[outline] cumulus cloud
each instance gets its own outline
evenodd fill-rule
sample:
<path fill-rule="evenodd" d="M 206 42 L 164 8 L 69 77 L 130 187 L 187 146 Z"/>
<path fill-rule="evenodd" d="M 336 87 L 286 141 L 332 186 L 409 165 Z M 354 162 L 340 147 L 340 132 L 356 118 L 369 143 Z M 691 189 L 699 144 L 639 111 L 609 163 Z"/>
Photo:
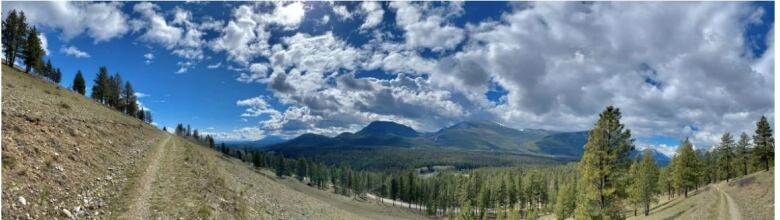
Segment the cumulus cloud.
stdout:
<path fill-rule="evenodd" d="M 366 29 L 375 27 L 381 23 L 384 15 L 384 11 L 380 3 L 371 1 L 361 2 L 360 8 L 360 12 L 365 15 L 365 19 L 364 23 L 360 27 L 360 29 Z"/>
<path fill-rule="evenodd" d="M 122 12 L 121 8 L 123 4 L 118 2 L 106 3 L 76 2 L 56 1 L 50 2 L 4 2 L 3 5 L 4 14 L 11 10 L 23 10 L 29 23 L 41 27 L 48 27 L 60 30 L 61 38 L 67 41 L 82 34 L 85 34 L 93 39 L 95 43 L 110 40 L 114 38 L 122 36 L 130 30 L 127 16 Z"/>
<path fill-rule="evenodd" d="M 60 48 L 60 51 L 65 54 L 71 56 L 78 58 L 89 58 L 90 56 L 88 53 L 80 50 L 76 47 L 71 45 L 71 46 L 64 47 Z"/>
<path fill-rule="evenodd" d="M 286 30 L 292 30 L 296 29 L 303 19 L 305 14 L 305 9 L 303 3 L 299 2 L 292 3 L 277 3 L 273 4 L 274 8 L 270 13 L 257 6 L 249 5 L 242 5 L 232 11 L 233 20 L 230 20 L 222 31 L 221 36 L 215 39 L 210 43 L 210 47 L 217 52 L 225 52 L 230 60 L 245 66 L 249 64 L 252 59 L 260 55 L 264 55 L 268 56 L 270 52 L 270 45 L 268 41 L 272 35 L 268 29 L 273 26 L 283 27 Z"/>
<path fill-rule="evenodd" d="M 347 8 L 345 5 L 333 5 L 332 9 L 335 14 L 337 15 L 340 20 L 345 20 L 350 19 L 352 18 L 352 14 Z"/>
<path fill-rule="evenodd" d="M 173 11 L 173 20 L 168 22 L 162 14 L 158 13 L 161 7 L 149 2 L 142 2 L 134 5 L 133 10 L 142 15 L 140 20 L 135 20 L 139 25 L 138 29 L 144 29 L 146 30 L 139 38 L 144 41 L 159 44 L 172 52 L 170 53 L 189 60 L 200 60 L 204 58 L 203 49 L 205 42 L 203 39 L 204 32 L 199 28 L 204 27 L 208 28 L 208 26 L 197 25 L 191 21 L 192 17 L 191 12 L 177 7 Z"/>
<path fill-rule="evenodd" d="M 450 24 L 447 21 L 447 16 L 458 13 L 458 7 L 451 7 L 456 11 L 443 10 L 433 10 L 429 4 L 404 2 L 393 2 L 389 5 L 396 10 L 396 24 L 404 30 L 406 45 L 410 48 L 428 48 L 437 51 L 451 49 L 464 40 L 464 31 L 460 28 Z M 450 3 L 453 4 L 461 4 L 459 3 Z"/>
<path fill-rule="evenodd" d="M 244 106 L 249 108 L 240 116 L 245 117 L 256 117 L 261 115 L 270 114 L 274 115 L 275 114 L 279 114 L 279 112 L 271 107 L 266 100 L 268 98 L 261 96 L 251 98 L 237 101 L 237 106 Z"/>

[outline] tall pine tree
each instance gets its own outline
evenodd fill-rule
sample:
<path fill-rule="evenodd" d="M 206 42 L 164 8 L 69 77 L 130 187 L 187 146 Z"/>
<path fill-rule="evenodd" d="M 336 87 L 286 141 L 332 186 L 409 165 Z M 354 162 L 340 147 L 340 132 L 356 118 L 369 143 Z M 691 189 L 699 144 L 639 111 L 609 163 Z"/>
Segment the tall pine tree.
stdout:
<path fill-rule="evenodd" d="M 630 130 L 624 129 L 624 125 L 620 123 L 621 115 L 619 109 L 610 106 L 598 116 L 600 117 L 595 126 L 589 133 L 588 140 L 584 146 L 585 150 L 578 167 L 581 177 L 578 189 L 577 207 L 575 213 L 575 218 L 579 219 L 606 218 L 622 218 L 622 201 L 625 197 L 625 175 L 630 164 L 629 154 L 634 148 Z"/>
<path fill-rule="evenodd" d="M 84 78 L 83 77 L 82 72 L 79 70 L 78 70 L 74 78 L 72 85 L 72 89 L 78 93 L 82 95 L 86 94 L 85 93 L 85 87 L 86 87 Z"/>
<path fill-rule="evenodd" d="M 734 149 L 734 143 L 731 133 L 727 132 L 722 135 L 720 144 L 717 149 L 718 157 L 718 168 L 720 172 L 718 172 L 722 175 L 718 178 L 725 178 L 727 182 L 733 177 L 734 169 L 733 171 L 734 152 L 733 147 Z"/>
<path fill-rule="evenodd" d="M 758 167 L 762 168 L 767 171 L 768 171 L 774 159 L 774 142 L 773 133 L 769 123 L 764 115 L 763 115 L 757 123 L 755 133 L 753 137 L 753 142 L 754 146 L 753 151 L 753 155 L 755 163 Z"/>
<path fill-rule="evenodd" d="M 26 43 L 26 39 L 28 35 L 28 26 L 26 22 L 26 18 L 23 11 L 11 10 L 8 16 L 2 22 L 2 40 L 3 52 L 5 56 L 7 64 L 10 66 L 14 65 L 17 57 L 21 55 Z"/>
<path fill-rule="evenodd" d="M 100 103 L 107 104 L 107 101 L 110 83 L 110 77 L 107 69 L 105 66 L 101 66 L 98 72 L 93 84 L 91 97 Z"/>
<path fill-rule="evenodd" d="M 673 159 L 674 170 L 673 185 L 678 191 L 683 192 L 687 199 L 688 192 L 696 186 L 696 180 L 698 177 L 697 170 L 698 162 L 698 158 L 693 148 L 693 145 L 687 137 L 681 144 L 676 155 Z"/>
<path fill-rule="evenodd" d="M 740 138 L 736 145 L 735 152 L 735 164 L 737 169 L 736 171 L 741 175 L 747 175 L 749 166 L 749 158 L 750 158 L 748 146 L 749 146 L 749 136 L 744 132 L 740 134 Z"/>
<path fill-rule="evenodd" d="M 26 41 L 25 42 L 22 57 L 26 66 L 25 72 L 29 73 L 32 68 L 38 66 L 42 65 L 42 59 L 45 53 L 44 49 L 42 47 L 42 43 L 38 35 L 38 30 L 33 26 L 27 33 Z"/>

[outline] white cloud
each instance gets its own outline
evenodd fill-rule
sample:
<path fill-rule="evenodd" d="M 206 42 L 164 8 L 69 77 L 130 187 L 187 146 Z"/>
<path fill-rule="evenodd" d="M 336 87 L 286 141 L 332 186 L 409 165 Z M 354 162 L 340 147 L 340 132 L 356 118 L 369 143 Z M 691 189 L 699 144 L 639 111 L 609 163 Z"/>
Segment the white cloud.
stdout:
<path fill-rule="evenodd" d="M 268 56 L 270 52 L 270 46 L 268 41 L 272 35 L 268 29 L 272 26 L 280 26 L 287 30 L 292 30 L 296 29 L 305 16 L 305 9 L 303 3 L 299 2 L 292 3 L 274 3 L 274 9 L 270 13 L 262 11 L 260 8 L 247 5 L 242 5 L 233 10 L 233 18 L 221 32 L 221 36 L 210 42 L 210 47 L 216 52 L 226 52 L 229 60 L 236 62 L 241 65 L 245 66 L 250 64 L 252 59 L 260 55 Z"/>
<path fill-rule="evenodd" d="M 231 141 L 232 140 L 257 140 L 261 139 L 266 136 L 265 131 L 257 127 L 245 127 L 233 130 L 229 132 L 208 132 L 204 131 L 203 134 L 211 135 L 214 139 L 221 140 Z"/>
<path fill-rule="evenodd" d="M 71 45 L 72 46 L 63 47 L 59 50 L 64 54 L 78 58 L 89 58 L 90 56 L 88 53 L 80 50 L 76 47 Z"/>
<path fill-rule="evenodd" d="M 337 15 L 340 20 L 344 20 L 351 19 L 352 17 L 352 13 L 348 11 L 347 7 L 344 5 L 334 5 L 332 8 L 333 12 Z"/>
<path fill-rule="evenodd" d="M 389 5 L 396 10 L 396 25 L 403 29 L 406 42 L 406 46 L 412 49 L 419 48 L 428 48 L 434 51 L 441 51 L 453 48 L 465 39 L 464 32 L 461 28 L 451 25 L 447 23 L 447 17 L 454 13 L 457 14 L 458 7 L 451 7 L 454 11 L 448 11 L 432 10 L 428 4 L 418 4 L 406 2 L 393 2 Z M 450 3 L 454 5 L 460 3 Z"/>
<path fill-rule="evenodd" d="M 174 17 L 172 21 L 168 22 L 162 14 L 158 13 L 161 7 L 149 2 L 142 2 L 134 5 L 134 11 L 142 15 L 141 21 L 135 20 L 141 25 L 137 28 L 147 30 L 141 35 L 140 40 L 159 44 L 172 52 L 173 54 L 188 60 L 200 60 L 204 57 L 202 48 L 206 42 L 202 38 L 204 34 L 199 28 L 202 27 L 195 24 L 191 21 L 192 17 L 191 12 L 177 7 L 173 11 Z"/>
<path fill-rule="evenodd" d="M 38 36 L 41 42 L 41 45 L 44 51 L 45 55 L 50 55 L 50 53 L 48 49 L 48 40 L 45 35 L 46 34 L 40 33 Z"/>
<path fill-rule="evenodd" d="M 122 36 L 130 30 L 126 15 L 122 12 L 121 8 L 123 4 L 118 2 L 106 3 L 72 2 L 62 1 L 55 1 L 51 2 L 4 2 L 3 7 L 4 13 L 14 9 L 24 11 L 29 23 L 38 26 L 48 27 L 60 30 L 62 39 L 69 40 L 82 34 L 86 34 L 93 39 L 95 43 L 110 40 L 114 38 Z"/>
<path fill-rule="evenodd" d="M 182 74 L 186 72 L 196 64 L 191 61 L 180 61 L 176 63 L 179 69 L 174 73 L 178 74 Z"/>
<path fill-rule="evenodd" d="M 294 2 L 287 4 L 281 2 L 277 2 L 273 13 L 267 16 L 265 14 L 262 16 L 264 20 L 268 20 L 272 23 L 278 24 L 284 26 L 288 29 L 294 29 L 300 24 L 303 19 L 305 14 L 304 5 L 302 2 Z"/>
<path fill-rule="evenodd" d="M 143 93 L 139 92 L 135 92 L 134 95 L 138 98 L 142 98 L 147 97 L 150 95 Z"/>
<path fill-rule="evenodd" d="M 366 16 L 365 21 L 360 27 L 360 29 L 366 29 L 375 27 L 381 23 L 384 15 L 384 11 L 381 5 L 377 2 L 367 1 L 360 4 L 360 12 Z"/>
<path fill-rule="evenodd" d="M 210 69 L 214 69 L 218 68 L 222 66 L 222 62 L 217 62 L 219 63 L 208 65 L 207 68 Z"/>
<path fill-rule="evenodd" d="M 319 22 L 320 25 L 325 25 L 329 23 L 330 21 L 330 16 L 328 15 L 324 15 L 320 21 Z"/>
<path fill-rule="evenodd" d="M 154 61 L 155 56 L 151 53 L 147 53 L 145 54 L 144 55 L 144 63 L 148 64 L 152 63 L 153 59 Z"/>
<path fill-rule="evenodd" d="M 237 101 L 237 106 L 249 107 L 241 116 L 244 117 L 257 117 L 263 115 L 270 114 L 272 115 L 279 114 L 279 112 L 271 107 L 266 101 L 267 97 L 260 96 L 251 98 Z"/>
<path fill-rule="evenodd" d="M 255 63 L 250 65 L 249 69 L 250 73 L 241 73 L 238 79 L 237 80 L 244 83 L 259 82 L 267 78 L 269 71 L 269 67 L 267 63 Z"/>

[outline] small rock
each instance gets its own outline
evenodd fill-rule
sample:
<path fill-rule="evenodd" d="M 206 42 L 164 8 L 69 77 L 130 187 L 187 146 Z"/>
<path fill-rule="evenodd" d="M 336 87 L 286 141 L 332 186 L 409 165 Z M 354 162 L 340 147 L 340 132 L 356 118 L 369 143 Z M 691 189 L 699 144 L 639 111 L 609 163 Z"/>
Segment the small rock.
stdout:
<path fill-rule="evenodd" d="M 71 213 L 71 212 L 66 209 L 62 209 L 62 214 L 67 217 L 71 219 L 75 219 L 75 218 Z"/>
<path fill-rule="evenodd" d="M 17 199 L 18 203 L 24 206 L 28 205 L 27 204 L 26 200 L 23 196 L 19 196 Z"/>
<path fill-rule="evenodd" d="M 64 171 L 64 168 L 60 165 L 56 165 L 55 168 L 57 171 L 62 172 Z"/>

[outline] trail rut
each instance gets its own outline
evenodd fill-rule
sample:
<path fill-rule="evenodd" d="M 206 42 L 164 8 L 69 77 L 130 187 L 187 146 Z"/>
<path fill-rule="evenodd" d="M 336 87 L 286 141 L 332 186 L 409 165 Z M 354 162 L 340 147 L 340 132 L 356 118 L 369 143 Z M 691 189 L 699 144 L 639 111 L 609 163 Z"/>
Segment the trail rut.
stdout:
<path fill-rule="evenodd" d="M 124 214 L 120 216 L 120 219 L 149 219 L 149 200 L 151 196 L 152 190 L 151 188 L 156 179 L 159 168 L 160 160 L 164 154 L 170 142 L 171 136 L 167 136 L 156 148 L 150 156 L 147 167 L 144 169 L 142 174 L 138 177 L 138 181 L 132 190 L 134 196 L 131 200 L 129 208 Z"/>

